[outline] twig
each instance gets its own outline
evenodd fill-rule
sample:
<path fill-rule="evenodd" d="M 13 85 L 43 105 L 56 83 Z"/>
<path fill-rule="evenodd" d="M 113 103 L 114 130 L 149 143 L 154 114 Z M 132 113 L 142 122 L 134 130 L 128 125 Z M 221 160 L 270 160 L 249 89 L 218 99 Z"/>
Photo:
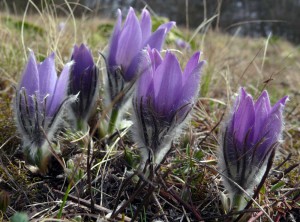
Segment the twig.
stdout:
<path fill-rule="evenodd" d="M 186 208 L 190 210 L 196 218 L 198 222 L 199 221 L 203 221 L 203 220 L 200 214 L 194 207 L 187 203 L 174 191 L 173 190 L 172 188 L 168 188 L 164 181 L 159 177 L 162 185 L 171 196 L 173 197 L 179 202 Z"/>
<path fill-rule="evenodd" d="M 116 199 L 115 205 L 112 212 L 112 214 L 113 216 L 118 206 L 118 203 L 120 199 L 121 195 L 121 194 L 123 191 L 126 185 L 127 186 L 131 180 L 136 174 L 134 173 L 131 175 L 123 181 L 122 182 L 122 183 L 118 191 Z"/>
<path fill-rule="evenodd" d="M 287 174 L 295 168 L 300 165 L 300 163 L 296 163 L 298 164 L 295 164 L 291 166 L 284 170 L 282 174 L 280 174 L 280 175 L 277 180 L 276 179 L 273 183 L 272 181 L 272 185 L 276 184 L 277 183 L 281 180 L 283 176 Z"/>
<path fill-rule="evenodd" d="M 292 156 L 291 152 L 284 160 L 283 162 L 278 165 L 275 169 L 275 170 L 279 170 L 279 168 L 285 164 L 289 159 L 290 161 L 291 156 Z"/>
<path fill-rule="evenodd" d="M 207 138 L 219 125 L 221 122 L 223 118 L 225 113 L 223 113 L 220 119 L 217 123 L 205 136 L 199 143 L 198 146 L 200 146 Z"/>
<path fill-rule="evenodd" d="M 91 202 L 75 196 L 69 194 L 68 197 L 68 199 L 74 202 L 90 208 L 91 206 Z M 112 213 L 112 210 L 106 208 L 96 204 L 94 204 L 94 208 L 95 212 L 103 213 L 108 214 Z M 126 222 L 130 222 L 131 220 L 131 218 L 124 216 L 120 214 L 119 214 L 115 216 L 118 220 L 121 220 Z M 55 189 L 53 189 L 54 192 L 64 197 L 65 193 Z"/>
<path fill-rule="evenodd" d="M 264 47 L 261 47 L 254 57 L 243 72 L 241 76 L 239 78 L 239 85 L 241 85 L 241 81 L 243 78 L 245 74 L 251 65 L 259 54 L 263 48 Z"/>
<path fill-rule="evenodd" d="M 260 217 L 264 214 L 263 213 L 261 210 L 256 216 L 252 217 L 247 221 L 250 222 L 254 222 Z"/>
<path fill-rule="evenodd" d="M 154 199 L 160 210 L 161 213 L 162 211 L 162 216 L 163 216 L 165 221 L 168 222 L 169 222 L 169 221 L 160 203 L 155 193 L 153 193 L 153 195 Z"/>
<path fill-rule="evenodd" d="M 129 198 L 123 205 L 114 212 L 111 216 L 112 220 L 114 218 L 127 207 L 129 203 L 131 203 L 134 199 L 142 190 L 142 189 L 148 184 L 144 182 Z"/>
<path fill-rule="evenodd" d="M 135 212 L 133 217 L 132 218 L 132 222 L 136 219 L 139 213 L 142 209 L 142 207 L 145 207 L 146 210 L 147 208 L 148 207 L 150 198 L 153 193 L 153 192 L 155 189 L 155 187 L 148 187 L 148 189 L 149 189 L 147 194 L 143 197 L 144 200 L 139 206 Z"/>
<path fill-rule="evenodd" d="M 93 157 L 91 157 L 91 145 L 92 141 L 90 139 L 88 142 L 88 146 L 87 153 L 88 151 L 87 158 L 87 179 L 88 187 L 88 191 L 91 201 L 91 213 L 94 213 L 94 205 L 95 205 L 93 196 L 92 191 L 92 186 L 91 181 L 92 183 L 91 174 L 91 168 L 93 160 Z"/>
<path fill-rule="evenodd" d="M 250 209 L 239 211 L 233 212 L 227 213 L 229 214 L 215 216 L 207 217 L 203 217 L 203 220 L 206 221 L 212 221 L 216 219 L 223 219 L 220 221 L 225 221 L 225 219 L 227 219 L 235 215 L 241 214 L 244 213 L 263 212 L 259 210 L 261 209 L 255 208 L 251 209 Z"/>

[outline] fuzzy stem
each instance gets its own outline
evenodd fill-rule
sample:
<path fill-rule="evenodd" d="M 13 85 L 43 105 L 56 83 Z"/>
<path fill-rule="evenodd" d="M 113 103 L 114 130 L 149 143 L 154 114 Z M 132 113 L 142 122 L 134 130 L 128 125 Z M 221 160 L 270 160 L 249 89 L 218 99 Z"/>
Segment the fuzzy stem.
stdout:
<path fill-rule="evenodd" d="M 114 130 L 116 126 L 116 123 L 118 118 L 119 110 L 115 108 L 113 108 L 111 114 L 108 127 L 108 134 L 112 134 L 112 133 Z"/>
<path fill-rule="evenodd" d="M 98 132 L 99 138 L 99 139 L 103 139 L 107 134 L 108 127 L 107 126 L 107 122 L 103 119 L 99 124 Z"/>
<path fill-rule="evenodd" d="M 87 125 L 88 125 L 86 121 L 80 118 L 79 120 L 78 118 L 77 125 L 77 130 L 79 131 L 86 132 L 88 128 Z"/>
<path fill-rule="evenodd" d="M 238 194 L 234 195 L 234 196 L 232 200 L 232 207 L 235 211 L 239 211 L 244 209 L 247 204 L 248 201 L 246 200 L 244 195 L 242 194 Z"/>

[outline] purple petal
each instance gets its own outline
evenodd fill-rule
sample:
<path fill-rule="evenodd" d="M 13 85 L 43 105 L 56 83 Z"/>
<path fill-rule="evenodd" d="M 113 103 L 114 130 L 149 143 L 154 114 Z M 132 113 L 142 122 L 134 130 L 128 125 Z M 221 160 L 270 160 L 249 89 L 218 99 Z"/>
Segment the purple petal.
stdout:
<path fill-rule="evenodd" d="M 282 114 L 283 110 L 287 97 L 285 97 L 280 100 L 275 104 L 279 104 L 273 107 L 271 112 L 268 117 L 265 121 L 264 124 L 259 132 L 260 132 L 259 138 L 264 138 L 265 140 L 263 144 L 260 147 L 259 151 L 258 151 L 260 155 L 262 155 L 268 151 L 274 143 L 278 142 L 281 136 L 281 135 L 283 128 L 283 118 Z"/>
<path fill-rule="evenodd" d="M 166 32 L 169 32 L 175 25 L 176 27 L 176 22 L 172 21 L 171 22 L 165 23 L 159 26 L 158 29 L 166 29 Z"/>
<path fill-rule="evenodd" d="M 152 48 L 154 48 L 160 51 L 162 48 L 162 46 L 164 42 L 166 33 L 166 29 L 159 29 L 157 30 L 145 41 L 143 45 L 145 46 L 148 45 Z"/>
<path fill-rule="evenodd" d="M 271 112 L 274 112 L 272 111 L 279 109 L 277 108 L 282 106 L 280 105 L 283 105 L 283 107 L 288 100 L 289 98 L 290 97 L 286 96 L 282 98 L 272 107 Z"/>
<path fill-rule="evenodd" d="M 236 139 L 241 143 L 243 143 L 245 139 L 247 134 L 249 133 L 247 141 L 251 141 L 251 136 L 253 133 L 253 129 L 255 120 L 255 116 L 253 100 L 251 96 L 251 95 L 246 94 L 246 93 L 243 88 L 241 90 L 239 103 L 238 108 L 235 113 L 234 122 L 234 131 Z"/>
<path fill-rule="evenodd" d="M 263 128 L 265 124 L 265 122 L 269 114 L 271 108 L 269 98 L 267 91 L 263 91 L 263 92 L 256 102 L 254 106 L 255 110 L 255 117 L 254 136 L 253 141 L 256 142 L 260 139 L 261 131 Z"/>
<path fill-rule="evenodd" d="M 140 27 L 139 22 L 132 8 L 130 8 L 129 12 L 126 19 L 122 32 L 120 34 L 118 44 L 118 48 L 116 56 L 116 63 L 121 65 L 123 69 L 123 70 L 127 70 L 131 62 L 131 61 L 137 54 L 140 51 L 142 42 L 142 35 Z"/>
<path fill-rule="evenodd" d="M 176 23 L 174 22 L 169 22 L 164 24 L 163 24 L 159 26 L 157 30 L 153 33 L 152 34 L 152 35 L 147 38 L 143 38 L 143 46 L 149 45 L 151 48 L 155 48 L 160 51 L 164 42 L 166 34 L 167 34 L 174 25 L 176 25 Z"/>
<path fill-rule="evenodd" d="M 136 56 L 132 59 L 130 64 L 128 68 L 125 71 L 124 69 L 125 73 L 123 75 L 125 81 L 128 82 L 132 80 L 136 77 L 141 74 L 141 70 L 139 68 L 141 67 L 140 64 L 141 61 L 143 56 L 142 57 L 143 52 L 141 51 L 139 52 L 138 52 Z"/>
<path fill-rule="evenodd" d="M 30 51 L 29 57 L 26 68 L 25 69 L 23 72 L 21 81 L 19 87 L 19 91 L 23 86 L 26 90 L 27 96 L 32 95 L 37 91 L 39 90 L 39 77 L 38 72 L 37 65 L 34 53 L 33 51 Z"/>
<path fill-rule="evenodd" d="M 168 115 L 172 111 L 178 107 L 173 107 L 179 98 L 181 92 L 182 84 L 182 72 L 178 61 L 174 54 L 167 52 L 165 58 L 161 64 L 156 70 L 154 78 L 155 98 L 155 106 L 160 113 Z"/>
<path fill-rule="evenodd" d="M 93 58 L 90 50 L 83 44 L 82 43 L 80 47 L 74 46 L 74 50 L 72 56 L 72 58 L 75 62 L 72 69 L 71 83 L 72 87 L 70 88 L 71 90 L 71 94 L 76 94 L 81 90 L 83 90 L 82 87 L 86 88 L 84 83 L 88 83 L 88 85 L 90 85 L 89 83 L 92 78 L 91 74 L 90 74 L 93 68 L 94 64 Z"/>
<path fill-rule="evenodd" d="M 93 67 L 94 63 L 91 51 L 90 50 L 90 49 L 83 44 L 81 44 L 79 48 L 78 48 L 75 44 L 73 53 L 72 58 L 77 64 L 78 65 L 74 64 L 79 70 L 83 70 L 87 68 L 85 67 Z"/>
<path fill-rule="evenodd" d="M 118 16 L 110 42 L 109 46 L 108 61 L 108 65 L 111 67 L 116 65 L 116 55 L 118 47 L 119 36 L 121 31 L 122 17 L 121 9 L 120 11 L 119 8 L 117 12 Z"/>
<path fill-rule="evenodd" d="M 140 22 L 141 29 L 142 33 L 142 37 L 143 39 L 147 39 L 149 38 L 151 34 L 152 24 L 151 18 L 149 13 L 148 10 L 144 9 L 143 9 Z"/>
<path fill-rule="evenodd" d="M 141 67 L 142 67 L 143 71 L 138 81 L 137 95 L 141 98 L 142 96 L 145 100 L 147 97 L 151 97 L 153 98 L 154 89 L 153 80 L 153 75 L 155 70 L 153 70 L 153 68 L 151 65 L 151 58 L 148 50 L 144 50 L 143 53 L 142 59 L 140 63 Z"/>
<path fill-rule="evenodd" d="M 186 74 L 185 72 L 183 76 L 185 82 L 182 90 L 182 96 L 181 94 L 182 101 L 187 102 L 193 102 L 192 100 L 194 99 L 197 94 L 199 90 L 200 84 L 201 74 L 202 68 L 205 63 L 206 62 L 202 61 L 188 74 L 190 75 L 185 76 Z M 180 106 L 180 104 L 177 105 Z"/>
<path fill-rule="evenodd" d="M 74 45 L 73 52 L 72 53 L 71 60 L 74 60 L 74 55 L 77 55 L 79 51 L 79 47 L 76 45 Z"/>
<path fill-rule="evenodd" d="M 53 94 L 55 87 L 57 79 L 57 74 L 55 68 L 55 61 L 54 59 L 55 55 L 53 52 L 52 54 L 41 63 L 40 63 L 38 67 L 39 77 L 39 90 L 40 100 L 41 102 L 43 98 L 48 95 L 47 101 L 51 100 L 51 97 Z"/>
<path fill-rule="evenodd" d="M 154 48 L 155 49 L 150 49 L 150 47 L 148 47 L 149 54 L 152 62 L 153 70 L 156 70 L 158 66 L 162 63 L 163 60 L 159 52 Z"/>
<path fill-rule="evenodd" d="M 190 59 L 186 65 L 186 66 L 183 73 L 184 77 L 183 75 L 184 83 L 189 77 L 189 76 L 199 64 L 200 52 L 197 52 L 193 54 L 193 55 Z"/>
<path fill-rule="evenodd" d="M 150 65 L 152 65 L 152 68 L 154 72 L 157 68 L 162 62 L 162 58 L 160 54 L 156 49 L 151 49 L 149 46 L 145 49 L 148 53 L 147 54 L 150 60 Z M 136 61 L 135 62 L 135 66 L 134 66 L 135 68 L 138 67 L 138 64 L 141 59 L 140 59 Z M 141 58 L 141 55 L 139 55 L 139 58 Z M 142 72 L 143 72 L 143 70 L 139 71 Z M 142 54 L 144 54 L 143 51 Z M 145 67 L 144 68 L 145 70 Z"/>
<path fill-rule="evenodd" d="M 73 64 L 73 62 L 68 62 L 64 67 L 56 83 L 56 84 L 52 100 L 48 107 L 47 108 L 47 115 L 50 116 L 54 116 L 57 111 L 65 98 L 66 98 L 67 93 L 67 89 L 69 78 L 70 71 Z"/>
<path fill-rule="evenodd" d="M 271 111 L 271 106 L 269 96 L 266 90 L 265 89 L 257 100 L 255 104 L 255 108 L 256 110 L 257 106 L 261 106 L 260 103 L 264 103 L 265 107 L 268 113 L 269 112 Z"/>

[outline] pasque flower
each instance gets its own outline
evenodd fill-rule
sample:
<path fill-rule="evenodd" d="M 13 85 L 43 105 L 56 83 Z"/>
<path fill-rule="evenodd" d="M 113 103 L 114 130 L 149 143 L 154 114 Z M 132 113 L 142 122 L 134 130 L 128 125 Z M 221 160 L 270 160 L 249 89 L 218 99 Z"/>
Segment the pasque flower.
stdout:
<path fill-rule="evenodd" d="M 178 60 L 173 53 L 167 51 L 163 59 L 156 49 L 147 48 L 144 53 L 139 69 L 142 73 L 140 78 L 137 83 L 137 87 L 136 92 L 133 98 L 134 116 L 134 124 L 133 133 L 141 153 L 142 160 L 141 167 L 143 167 L 148 160 L 155 164 L 160 164 L 162 160 L 170 149 L 170 144 L 182 124 L 191 110 L 196 96 L 198 92 L 200 83 L 201 71 L 204 61 L 199 61 L 200 56 L 200 52 L 195 53 L 188 62 L 182 73 Z"/>
<path fill-rule="evenodd" d="M 191 45 L 183 39 L 181 38 L 177 38 L 176 40 L 175 38 L 175 43 L 178 48 L 182 49 L 186 49 L 188 52 L 191 48 Z"/>
<path fill-rule="evenodd" d="M 286 96 L 280 99 L 272 108 L 267 91 L 263 91 L 259 98 L 254 103 L 252 96 L 246 92 L 242 87 L 238 96 L 234 104 L 233 109 L 228 121 L 225 124 L 222 139 L 222 145 L 220 154 L 220 169 L 223 174 L 223 179 L 225 187 L 229 193 L 232 207 L 240 210 L 246 206 L 247 202 L 244 194 L 230 179 L 236 183 L 251 195 L 253 194 L 254 187 L 258 185 L 266 171 L 267 164 L 280 140 L 283 127 L 283 120 L 282 113 L 288 97 Z"/>
<path fill-rule="evenodd" d="M 22 78 L 16 92 L 14 111 L 15 113 L 17 126 L 22 138 L 23 148 L 28 161 L 38 166 L 43 171 L 45 171 L 47 167 L 47 161 L 50 154 L 49 145 L 48 141 L 52 141 L 54 135 L 57 131 L 58 127 L 61 122 L 64 108 L 66 104 L 75 100 L 74 96 L 67 97 L 67 87 L 69 79 L 69 74 L 72 63 L 67 63 L 58 79 L 55 68 L 54 53 L 52 54 L 41 63 L 37 63 L 34 53 L 30 51 L 29 59 L 26 67 L 23 73 Z"/>
<path fill-rule="evenodd" d="M 175 22 L 170 22 L 162 25 L 153 33 L 151 33 L 152 26 L 150 14 L 146 9 L 143 10 L 140 21 L 138 19 L 133 9 L 130 8 L 123 27 L 121 26 L 122 20 L 122 15 L 120 10 L 118 10 L 118 16 L 109 46 L 108 57 L 107 55 L 108 80 L 111 100 L 115 99 L 118 94 L 124 89 L 124 82 L 128 82 L 134 79 L 138 73 L 137 72 L 137 67 L 140 60 L 139 55 L 138 55 L 141 50 L 148 45 L 152 48 L 156 48 L 157 50 L 161 50 L 166 34 L 175 24 Z"/>
<path fill-rule="evenodd" d="M 78 98 L 76 102 L 71 104 L 71 108 L 74 115 L 74 121 L 76 124 L 78 129 L 86 129 L 88 119 L 95 104 L 98 93 L 98 69 L 94 63 L 92 55 L 90 50 L 82 43 L 79 48 L 76 44 L 74 47 L 71 59 L 74 63 L 71 70 L 70 77 L 69 89 L 68 91 L 69 95 L 77 95 L 78 93 Z"/>
<path fill-rule="evenodd" d="M 126 19 L 122 27 L 122 15 L 120 10 L 118 10 L 118 16 L 111 39 L 109 44 L 107 58 L 106 56 L 107 74 L 107 89 L 109 97 L 109 103 L 114 105 L 114 109 L 119 109 L 129 98 L 132 94 L 133 84 L 139 74 L 137 70 L 140 60 L 140 53 L 142 49 L 148 45 L 152 48 L 155 48 L 160 51 L 164 42 L 167 33 L 175 24 L 175 22 L 170 22 L 163 24 L 153 33 L 151 31 L 152 27 L 152 23 L 150 15 L 148 11 L 144 8 L 139 21 L 133 9 L 130 8 Z"/>

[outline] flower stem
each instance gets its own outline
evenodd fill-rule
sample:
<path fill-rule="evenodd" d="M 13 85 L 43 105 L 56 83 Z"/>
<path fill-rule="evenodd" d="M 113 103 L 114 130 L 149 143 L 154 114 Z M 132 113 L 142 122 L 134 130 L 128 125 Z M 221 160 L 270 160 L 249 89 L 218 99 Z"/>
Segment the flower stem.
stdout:
<path fill-rule="evenodd" d="M 239 211 L 244 209 L 247 204 L 248 201 L 246 200 L 244 195 L 242 194 L 237 194 L 233 197 L 233 201 L 232 206 L 234 210 Z"/>
<path fill-rule="evenodd" d="M 78 119 L 77 124 L 77 131 L 79 131 L 86 132 L 88 128 L 87 125 L 86 121 L 82 119 Z"/>
<path fill-rule="evenodd" d="M 113 107 L 111 114 L 108 127 L 108 134 L 111 134 L 114 130 L 116 126 L 116 124 L 118 117 L 118 109 L 114 108 Z"/>
<path fill-rule="evenodd" d="M 69 183 L 69 184 L 66 191 L 62 201 L 62 203 L 60 207 L 59 211 L 57 215 L 57 217 L 59 220 L 62 216 L 62 211 L 66 203 L 69 193 L 71 189 L 71 183 Z"/>

